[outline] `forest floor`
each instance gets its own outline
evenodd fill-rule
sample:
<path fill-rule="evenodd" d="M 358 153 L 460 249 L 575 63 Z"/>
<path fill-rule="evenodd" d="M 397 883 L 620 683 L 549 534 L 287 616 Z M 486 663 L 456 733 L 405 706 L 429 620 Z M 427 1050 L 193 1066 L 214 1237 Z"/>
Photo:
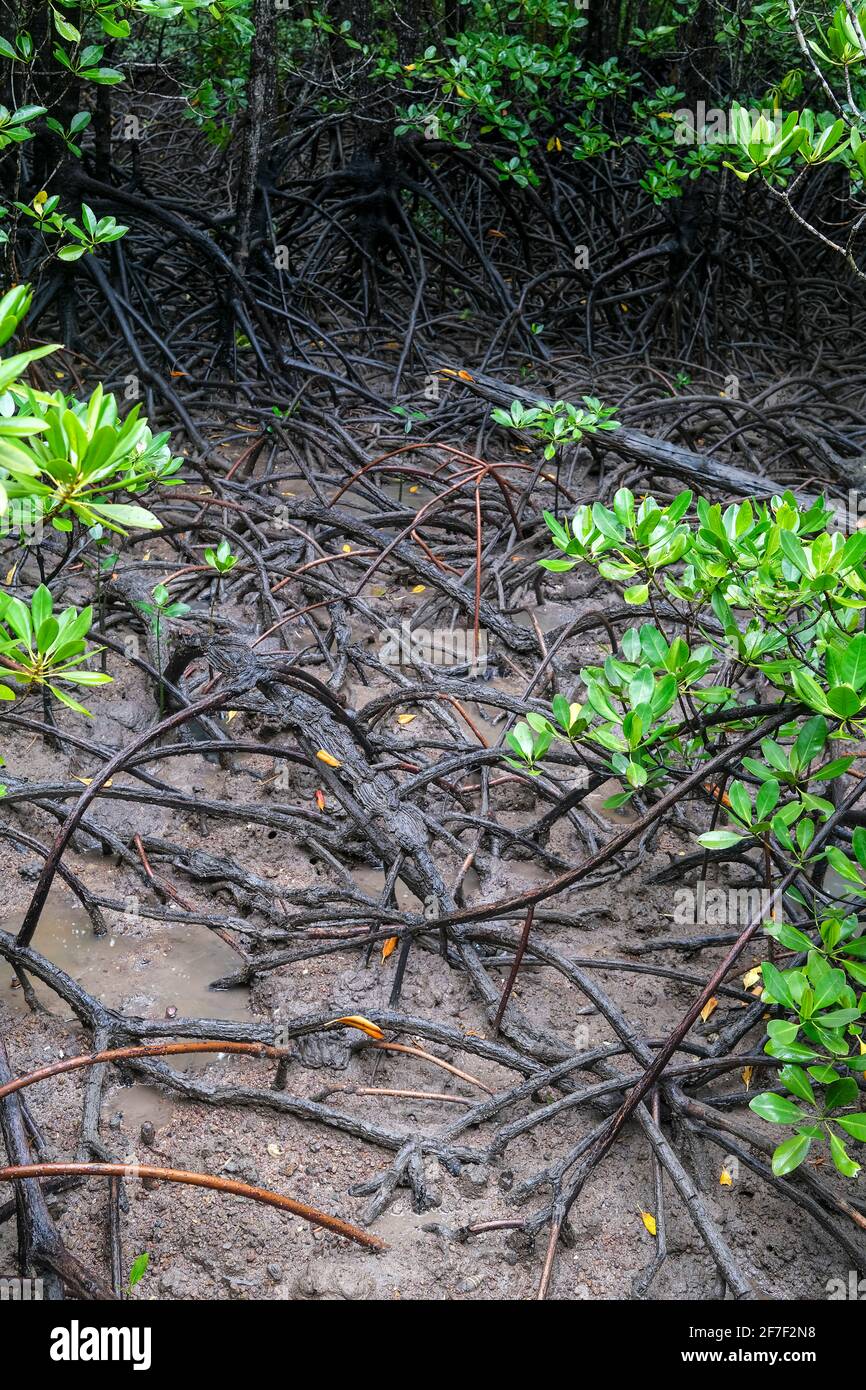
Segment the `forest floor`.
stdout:
<path fill-rule="evenodd" d="M 404 1190 L 371 1227 L 390 1247 L 376 1255 L 284 1214 L 214 1192 L 149 1182 L 125 1184 L 124 1255 L 151 1257 L 135 1299 L 526 1299 L 534 1295 L 543 1243 L 503 1230 L 465 1236 L 469 1223 L 514 1219 L 518 1188 L 572 1146 L 586 1119 L 569 1110 L 512 1141 L 496 1159 L 453 1172 L 427 1159 L 431 1206 L 419 1213 Z M 142 876 L 83 832 L 64 861 L 92 893 L 128 909 L 106 912 L 107 933 L 96 936 L 87 914 L 65 885 L 56 884 L 33 945 L 94 995 L 131 1017 L 252 1020 L 278 1034 L 282 1022 L 310 1013 L 370 1015 L 387 1006 L 397 957 L 359 951 L 318 956 L 254 978 L 250 987 L 215 990 L 209 984 L 238 967 L 238 942 L 252 962 L 263 945 L 254 932 L 226 934 L 138 915 Z M 127 773 L 99 799 L 99 823 L 126 845 L 144 836 L 151 865 L 191 914 L 228 913 L 260 929 L 268 923 L 267 897 L 347 881 L 376 898 L 385 876 L 373 862 L 344 868 L 244 816 L 244 807 L 316 806 L 317 773 L 291 764 L 281 781 L 275 760 L 259 753 L 229 766 L 185 756 L 152 767 L 190 801 L 182 809 L 121 799 Z M 109 1080 L 101 1100 L 100 1139 L 115 1159 L 221 1174 L 280 1191 L 357 1223 L 366 1203 L 348 1190 L 382 1171 L 383 1151 L 364 1139 L 257 1106 L 209 1103 L 171 1087 L 133 1079 L 125 1086 Z M 670 882 L 652 882 L 695 847 L 687 827 L 670 821 L 623 854 L 601 876 L 554 899 L 559 921 L 537 921 L 538 938 L 586 965 L 645 1037 L 667 1036 L 721 955 L 721 948 L 652 950 L 653 942 L 688 937 Z M 293 1096 L 328 1099 L 347 1115 L 407 1132 L 429 1133 L 451 1121 L 480 1088 L 413 1055 L 375 1051 L 360 1034 L 344 1032 L 344 1041 L 298 1041 L 288 1077 Z M 707 1208 L 761 1297 L 824 1298 L 827 1280 L 847 1274 L 835 1245 L 769 1185 L 744 1168 L 728 1187 L 719 1183 L 726 1153 L 696 1146 L 689 1156 Z M 642 1214 L 654 1212 L 654 1177 L 649 1147 L 634 1128 L 596 1170 L 571 1217 L 575 1240 L 556 1265 L 550 1296 L 563 1299 L 627 1298 L 656 1251 Z M 120 747 L 154 720 L 153 684 L 109 652 L 115 683 L 93 709 L 83 745 L 53 752 L 25 729 L 8 730 L 4 748 L 10 781 L 66 788 L 94 773 L 88 744 Z M 44 1012 L 31 1013 L 10 968 L 0 962 L 0 1009 L 13 1069 L 19 1073 L 90 1049 L 89 1034 L 47 989 L 36 987 Z M 520 974 L 514 998 L 527 1022 L 585 1048 L 611 1041 L 606 1022 L 562 975 L 529 959 Z M 410 952 L 400 1008 L 484 1037 L 490 1024 L 467 975 L 443 961 L 433 948 Z M 701 1300 L 720 1296 L 717 1272 L 686 1211 L 674 1201 L 667 1210 L 667 1257 L 649 1297 Z M 52 1197 L 50 1205 L 67 1246 L 97 1270 L 106 1268 L 106 1188 L 93 1180 Z M 27 1092 L 48 1156 L 75 1152 L 89 1072 L 78 1070 Z M 573 864 L 637 813 L 602 809 L 610 786 L 590 793 L 574 818 L 559 819 L 546 845 L 559 862 Z M 547 880 L 558 867 L 481 852 L 462 883 L 466 902 L 493 901 Z M 259 1059 L 226 1056 L 171 1061 L 180 1082 L 203 1088 L 267 1085 Z M 551 632 L 599 603 L 579 571 L 556 579 L 556 596 L 538 606 L 531 586 L 510 607 L 533 609 L 541 630 Z M 4 931 L 16 931 L 41 862 L 25 848 L 0 840 Z M 398 566 L 374 579 L 363 596 L 395 627 L 423 601 Z M 265 882 L 259 897 L 213 872 L 186 874 L 178 851 L 200 850 Z M 508 779 L 494 794 L 497 822 L 518 829 L 531 818 L 534 796 L 527 786 Z M 497 1063 L 418 1041 L 496 1092 L 514 1081 Z M 603 632 L 569 638 L 558 653 L 561 679 L 605 652 Z M 707 1040 L 750 999 L 736 980 L 692 1038 Z M 394 738 L 449 740 L 423 705 L 408 728 L 389 718 Z M 172 551 L 158 538 L 138 548 L 148 586 L 175 561 Z M 390 680 L 375 671 L 347 688 L 350 710 L 394 689 Z M 13 808 L 10 823 L 46 841 L 56 821 L 45 809 Z M 502 712 L 475 705 L 467 741 L 497 738 Z M 519 697 L 524 680 L 518 671 L 493 661 L 486 688 Z M 344 1093 L 346 1085 L 434 1092 L 451 1100 Z M 241 712 L 228 724 L 233 738 L 262 739 L 261 721 Z M 436 860 L 447 881 L 461 879 L 460 855 L 440 845 Z M 0 1225 L 0 1268 L 13 1265 L 14 1221 Z M 351 641 L 373 649 L 381 634 L 355 616 Z M 225 599 L 219 616 L 243 628 L 249 611 Z M 235 806 L 234 819 L 194 809 L 204 799 Z M 735 1072 L 708 1087 L 710 1096 L 744 1086 Z M 58 725 L 81 736 L 81 721 L 61 710 Z M 759 941 L 742 963 L 743 974 L 766 953 Z M 401 886 L 397 906 L 419 906 Z M 121 624 L 111 630 L 118 641 L 133 632 Z M 508 960 L 491 974 L 504 983 Z M 557 1094 L 543 1087 L 536 1106 Z"/>

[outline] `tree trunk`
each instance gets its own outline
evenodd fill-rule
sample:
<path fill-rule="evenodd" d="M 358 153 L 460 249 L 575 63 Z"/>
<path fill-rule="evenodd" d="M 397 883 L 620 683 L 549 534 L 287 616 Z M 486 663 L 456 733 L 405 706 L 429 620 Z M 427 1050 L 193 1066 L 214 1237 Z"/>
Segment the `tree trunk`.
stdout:
<path fill-rule="evenodd" d="M 235 257 L 237 265 L 243 270 L 248 261 L 257 193 L 263 164 L 270 148 L 270 126 L 276 95 L 276 27 L 273 0 L 254 0 L 252 18 L 255 33 L 252 40 L 247 88 L 248 104 L 244 126 L 236 210 L 237 247 Z"/>

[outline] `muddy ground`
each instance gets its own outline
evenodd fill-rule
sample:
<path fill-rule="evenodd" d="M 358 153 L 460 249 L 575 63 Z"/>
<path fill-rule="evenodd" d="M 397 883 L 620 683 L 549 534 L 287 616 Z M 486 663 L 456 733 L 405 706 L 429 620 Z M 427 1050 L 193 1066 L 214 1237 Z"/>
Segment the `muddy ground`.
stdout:
<path fill-rule="evenodd" d="M 515 1207 L 517 1187 L 567 1150 L 596 1113 L 582 1107 L 516 1139 L 495 1162 L 452 1173 L 428 1159 L 433 1206 L 417 1213 L 405 1189 L 372 1227 L 390 1247 L 375 1255 L 285 1214 L 212 1191 L 128 1181 L 122 1238 L 125 1265 L 147 1251 L 150 1267 L 132 1296 L 137 1299 L 525 1299 L 534 1297 L 543 1247 L 504 1230 L 457 1239 L 466 1224 L 523 1215 L 543 1198 Z M 387 1004 L 397 957 L 351 949 L 266 974 L 247 988 L 215 991 L 208 984 L 239 964 L 232 947 L 204 926 L 174 925 L 136 915 L 136 901 L 157 902 L 127 866 L 82 833 L 65 861 L 94 893 L 126 905 L 125 913 L 106 911 L 108 933 L 99 937 L 69 889 L 57 884 L 33 944 L 100 998 L 134 1016 L 252 1019 L 271 1027 L 313 1011 L 365 1014 Z M 367 1202 L 348 1189 L 386 1169 L 391 1157 L 373 1144 L 259 1108 L 213 1106 L 111 1071 L 101 1103 L 100 1138 L 113 1157 L 239 1177 L 358 1222 Z M 646 1037 L 666 1035 L 720 956 L 714 949 L 692 958 L 677 950 L 630 956 L 630 948 L 691 930 L 675 922 L 672 886 L 647 882 L 693 847 L 690 837 L 669 823 L 603 880 L 555 900 L 567 921 L 536 926 L 544 940 L 570 956 L 638 963 L 646 974 L 599 968 L 596 977 Z M 746 1168 L 723 1186 L 724 1152 L 680 1146 L 710 1212 L 757 1289 L 772 1299 L 823 1298 L 827 1281 L 847 1274 L 845 1256 L 811 1223 Z M 644 1135 L 633 1127 L 597 1169 L 571 1216 L 576 1241 L 557 1261 L 551 1295 L 562 1300 L 631 1297 L 634 1279 L 652 1263 L 656 1244 L 641 1215 L 656 1211 L 651 1161 Z M 406 1132 L 435 1130 L 459 1114 L 458 1104 L 339 1092 L 347 1084 L 479 1097 L 472 1085 L 411 1055 L 374 1053 L 360 1034 L 345 1031 L 317 1053 L 308 1046 L 291 1065 L 287 1088 L 300 1097 L 322 1096 L 345 1113 Z M 259 826 L 105 797 L 97 802 L 99 818 L 129 845 L 136 831 L 234 860 L 279 890 L 339 881 L 334 869 L 284 836 Z M 37 985 L 42 1011 L 31 1012 L 7 964 L 0 966 L 0 1013 L 14 1070 L 24 1072 L 52 1060 L 90 1050 L 90 1038 L 65 1007 Z M 316 774 L 292 766 L 287 787 L 274 790 L 272 759 L 252 755 L 229 771 L 200 758 L 178 758 L 153 769 L 183 791 L 234 802 L 314 804 Z M 465 974 L 447 966 L 433 950 L 412 950 L 400 1008 L 483 1035 L 490 1026 Z M 515 998 L 526 1018 L 584 1046 L 611 1040 L 607 1024 L 559 974 L 529 962 L 520 975 Z M 59 728 L 117 747 L 152 721 L 153 692 L 126 663 L 108 654 L 116 683 L 91 701 L 92 722 L 60 710 Z M 667 1258 L 648 1297 L 703 1300 L 720 1296 L 714 1265 L 679 1200 L 667 1193 Z M 53 1078 L 26 1093 L 49 1157 L 76 1155 L 87 1071 Z M 66 1245 L 95 1268 L 106 1271 L 106 1185 L 94 1179 L 50 1200 Z M 4 744 L 8 777 L 64 784 L 94 771 L 87 749 L 47 750 L 39 736 L 9 729 Z M 171 1064 L 201 1084 L 269 1086 L 274 1063 L 229 1055 Z M 0 840 L 5 931 L 18 926 L 41 861 L 35 854 Z M 220 882 L 204 886 L 165 863 L 153 865 L 194 910 L 263 919 Z M 471 899 L 493 899 L 545 878 L 554 868 L 480 857 Z M 494 1063 L 423 1044 L 497 1091 L 515 1079 Z M 593 600 L 575 582 L 556 579 L 560 605 L 537 610 L 548 627 Z M 5 809 L 6 824 L 48 841 L 55 818 L 25 806 Z M 602 810 L 603 793 L 593 793 L 580 823 L 602 841 L 624 814 Z M 560 821 L 548 847 L 569 864 L 586 853 L 586 843 L 567 820 Z M 512 784 L 498 795 L 502 823 L 520 824 L 533 797 Z M 380 601 L 398 617 L 421 599 L 391 582 Z M 600 648 L 586 636 L 567 643 L 563 657 L 574 671 Z M 708 1036 L 745 1001 L 729 996 L 692 1037 Z M 0 1268 L 13 1273 L 14 1219 L 0 1225 Z M 382 873 L 369 865 L 355 879 L 367 892 L 381 890 Z M 254 720 L 238 715 L 232 734 L 260 737 Z M 687 979 L 658 978 L 654 965 L 686 973 Z M 430 716 L 421 710 L 410 732 L 417 739 Z M 742 964 L 743 972 L 766 951 L 759 942 Z M 496 674 L 493 686 L 515 689 L 514 679 Z M 364 699 L 387 687 L 374 681 Z"/>

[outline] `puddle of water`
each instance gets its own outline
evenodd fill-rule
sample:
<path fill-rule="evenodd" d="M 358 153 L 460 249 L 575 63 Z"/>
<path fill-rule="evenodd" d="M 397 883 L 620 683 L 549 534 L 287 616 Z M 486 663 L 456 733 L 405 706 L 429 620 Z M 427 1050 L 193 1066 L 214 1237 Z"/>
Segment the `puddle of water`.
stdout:
<path fill-rule="evenodd" d="M 352 869 L 352 877 L 360 890 L 376 900 L 380 899 L 385 887 L 385 873 L 381 870 L 361 866 Z M 424 909 L 420 901 L 402 881 L 398 879 L 395 888 L 396 905 L 399 910 L 417 913 Z"/>
<path fill-rule="evenodd" d="M 430 494 L 425 487 L 424 481 L 413 475 L 408 475 L 402 480 L 392 475 L 374 471 L 367 476 L 367 481 L 378 488 L 380 493 L 392 500 L 399 507 L 417 511 L 422 504 L 430 499 Z M 356 511 L 376 517 L 381 516 L 381 508 L 377 502 L 363 492 L 364 479 L 357 479 L 341 496 L 336 504 L 338 508 L 347 512 Z M 305 478 L 286 479 L 279 484 L 279 495 L 288 498 L 300 498 L 316 497 L 312 488 Z M 337 489 L 333 484 L 324 485 L 321 492 L 329 499 Z M 416 492 L 409 492 L 412 487 L 416 488 Z"/>
<path fill-rule="evenodd" d="M 210 991 L 207 983 L 237 966 L 237 955 L 220 939 L 201 926 L 163 923 L 137 917 L 134 927 L 110 913 L 108 934 L 95 937 L 88 915 L 62 890 L 50 895 L 34 938 L 34 947 L 109 1007 L 123 1007 L 128 1014 L 154 1019 L 164 1017 L 170 1008 L 180 1016 L 240 1020 L 251 1018 L 248 990 Z M 162 1123 L 172 1111 L 171 1101 L 155 1088 L 137 1083 L 130 1087 L 114 1087 L 107 1100 L 107 1114 L 121 1109 L 128 1120 Z M 21 1018 L 30 1012 L 10 966 L 0 960 L 0 1012 Z M 71 1011 L 49 988 L 33 978 L 36 995 L 52 1012 L 71 1017 Z M 201 1070 L 213 1060 L 202 1054 L 170 1059 L 176 1070 Z M 3 930 L 13 934 L 21 927 L 22 913 L 5 916 L 0 922 Z"/>

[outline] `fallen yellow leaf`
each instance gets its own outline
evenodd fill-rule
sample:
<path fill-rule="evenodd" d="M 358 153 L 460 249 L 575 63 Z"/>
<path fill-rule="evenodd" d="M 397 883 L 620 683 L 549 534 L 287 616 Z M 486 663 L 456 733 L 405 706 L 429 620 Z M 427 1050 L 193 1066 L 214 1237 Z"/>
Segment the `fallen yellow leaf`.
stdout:
<path fill-rule="evenodd" d="M 394 936 L 385 940 L 382 949 L 382 964 L 386 961 L 396 948 L 398 943 L 398 937 Z"/>
<path fill-rule="evenodd" d="M 397 722 L 402 725 L 406 725 L 412 722 L 416 716 L 411 713 L 403 713 L 397 716 Z"/>
<path fill-rule="evenodd" d="M 330 1028 L 342 1025 L 354 1028 L 377 1040 L 381 1040 L 385 1037 L 381 1029 L 374 1023 L 362 1016 L 354 1015 L 350 1016 L 342 1016 L 328 1022 L 323 1027 Z"/>
<path fill-rule="evenodd" d="M 331 754 L 324 750 L 318 750 L 315 757 L 330 767 L 336 768 L 341 766 L 340 761 L 333 757 Z"/>
<path fill-rule="evenodd" d="M 72 778 L 86 786 L 92 785 L 93 778 L 76 776 Z M 108 779 L 103 785 L 106 787 L 111 787 L 114 779 Z"/>
<path fill-rule="evenodd" d="M 411 485 L 408 490 L 410 494 L 414 494 L 418 492 L 418 485 Z"/>
<path fill-rule="evenodd" d="M 350 554 L 352 549 L 350 544 L 346 543 L 342 545 L 342 553 L 346 554 Z"/>
<path fill-rule="evenodd" d="M 762 979 L 762 973 L 760 965 L 749 970 L 742 978 L 743 988 L 750 989 Z"/>
<path fill-rule="evenodd" d="M 718 1006 L 718 1000 L 716 997 L 712 997 L 702 1009 L 700 1017 L 705 1022 L 709 1019 Z"/>
<path fill-rule="evenodd" d="M 747 1091 L 750 1087 L 753 1072 L 753 1067 L 749 1065 L 745 1067 L 741 1070 L 741 1078 Z"/>
<path fill-rule="evenodd" d="M 227 710 L 225 717 L 225 722 L 231 722 L 238 714 L 238 710 Z"/>
<path fill-rule="evenodd" d="M 861 1055 L 866 1054 L 866 1043 L 861 1036 L 859 1039 L 859 1049 Z"/>
<path fill-rule="evenodd" d="M 13 581 L 17 567 L 17 563 L 9 570 L 7 574 L 4 583 L 9 586 Z"/>
<path fill-rule="evenodd" d="M 470 373 L 464 370 L 460 370 L 457 374 L 459 378 L 465 380 L 469 381 L 473 381 L 474 379 Z"/>
<path fill-rule="evenodd" d="M 720 1174 L 719 1181 L 720 1185 L 730 1187 L 733 1183 L 733 1179 L 731 1173 L 727 1168 L 723 1168 Z"/>
<path fill-rule="evenodd" d="M 413 586 L 411 592 L 415 594 L 423 593 L 427 587 L 422 584 L 418 584 Z"/>
<path fill-rule="evenodd" d="M 640 1215 L 643 1223 L 646 1229 L 651 1236 L 655 1237 L 657 1233 L 657 1226 L 656 1221 L 652 1214 L 640 1209 Z"/>

